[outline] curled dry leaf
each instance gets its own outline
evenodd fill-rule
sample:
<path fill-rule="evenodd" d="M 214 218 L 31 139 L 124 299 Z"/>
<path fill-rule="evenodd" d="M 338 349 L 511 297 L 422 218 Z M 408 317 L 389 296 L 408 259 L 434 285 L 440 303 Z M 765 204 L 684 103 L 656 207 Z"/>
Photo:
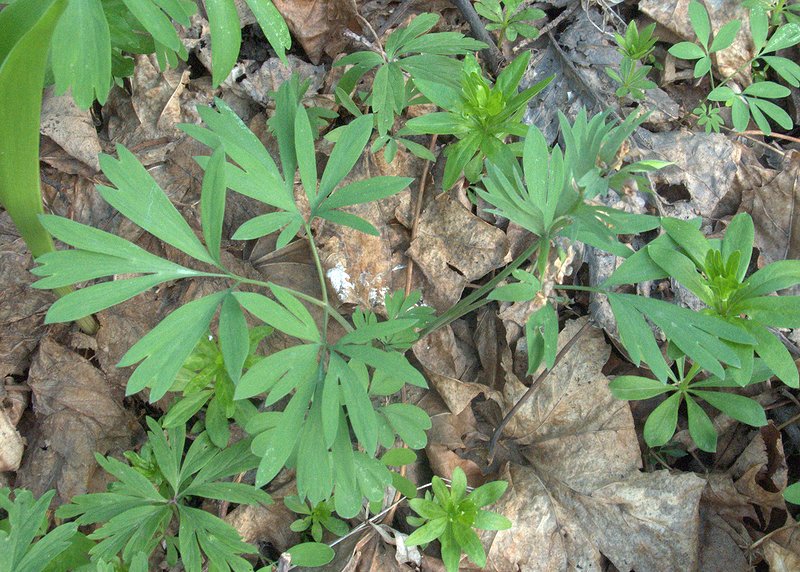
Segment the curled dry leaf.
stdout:
<path fill-rule="evenodd" d="M 27 272 L 32 265 L 31 257 L 25 250 L 24 244 L 16 233 L 7 214 L 3 211 L 0 215 L 0 237 L 3 245 L 0 251 L 0 333 L 0 380 L 8 375 L 22 375 L 27 368 L 31 354 L 43 333 L 42 316 L 54 299 L 54 295 L 50 291 L 34 290 L 29 287 L 36 278 Z M 4 233 L 7 228 L 9 239 L 6 243 Z"/>
<path fill-rule="evenodd" d="M 419 220 L 417 236 L 410 245 L 409 254 L 428 280 L 430 286 L 423 292 L 425 301 L 439 311 L 445 311 L 458 301 L 466 285 L 509 262 L 508 255 L 508 241 L 504 232 L 475 216 L 448 195 L 442 195 L 428 203 Z"/>
<path fill-rule="evenodd" d="M 100 171 L 98 157 L 101 151 L 101 147 L 98 136 L 89 111 L 80 109 L 74 102 L 71 94 L 55 95 L 54 88 L 50 87 L 46 91 L 43 99 L 40 131 L 57 143 L 71 156 L 81 161 L 96 171 Z"/>
<path fill-rule="evenodd" d="M 458 346 L 452 327 L 446 326 L 428 335 L 413 346 L 413 353 L 425 370 L 426 376 L 447 405 L 450 411 L 457 415 L 466 409 L 474 398 L 483 393 L 487 396 L 496 396 L 497 392 L 482 384 L 474 382 L 471 378 L 476 367 L 475 360 Z"/>
<path fill-rule="evenodd" d="M 303 541 L 301 535 L 291 530 L 288 525 L 298 517 L 283 504 L 283 497 L 297 493 L 293 483 L 273 492 L 273 503 L 268 505 L 240 505 L 226 516 L 225 520 L 236 529 L 241 536 L 243 541 L 254 544 L 269 544 L 280 553 Z"/>
<path fill-rule="evenodd" d="M 134 416 L 122 406 L 122 390 L 112 387 L 104 374 L 87 360 L 49 337 L 44 337 L 31 365 L 28 382 L 33 394 L 37 423 L 28 437 L 30 448 L 18 473 L 17 486 L 31 489 L 37 497 L 50 489 L 57 488 L 59 502 L 67 501 L 75 495 L 86 493 L 98 467 L 94 457 L 94 452 L 119 454 L 133 446 L 135 433 L 140 430 Z"/>
<path fill-rule="evenodd" d="M 22 458 L 24 450 L 24 440 L 16 428 L 9 416 L 4 409 L 0 406 L 0 473 L 10 471 L 15 471 L 19 468 Z"/>
<path fill-rule="evenodd" d="M 530 466 L 513 466 L 508 470 L 509 490 L 495 508 L 517 524 L 511 530 L 483 535 L 490 545 L 489 561 L 495 562 L 497 569 L 546 570 L 600 570 L 602 553 L 620 570 L 691 570 L 697 563 L 699 523 L 698 507 L 705 481 L 692 474 L 672 475 L 665 471 L 640 473 L 641 461 L 632 417 L 628 405 L 613 399 L 601 370 L 610 352 L 599 330 L 592 329 L 587 331 L 537 390 L 530 401 L 519 412 L 517 435 Z M 565 344 L 580 328 L 582 320 L 569 322 L 559 337 L 559 346 Z M 512 406 L 525 386 L 507 394 L 507 407 Z"/>

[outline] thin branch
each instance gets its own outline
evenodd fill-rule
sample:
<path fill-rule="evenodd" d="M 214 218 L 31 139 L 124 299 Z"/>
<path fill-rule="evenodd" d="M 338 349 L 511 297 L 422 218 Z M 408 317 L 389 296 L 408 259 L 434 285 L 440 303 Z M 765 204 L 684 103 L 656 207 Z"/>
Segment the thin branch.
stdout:
<path fill-rule="evenodd" d="M 473 37 L 487 44 L 489 47 L 481 52 L 486 60 L 488 66 L 492 74 L 496 74 L 499 70 L 502 64 L 504 59 L 500 51 L 496 45 L 494 39 L 486 29 L 480 17 L 475 10 L 470 0 L 451 0 L 451 3 L 457 7 L 470 26 Z"/>
<path fill-rule="evenodd" d="M 413 242 L 417 235 L 418 231 L 418 225 L 423 203 L 423 199 L 424 195 L 429 171 L 431 163 L 430 160 L 426 160 L 423 169 L 418 190 L 418 194 L 413 217 L 410 241 Z M 410 255 L 407 262 L 407 267 L 405 287 L 405 295 L 408 296 L 411 290 L 414 263 Z M 436 146 L 438 135 L 434 134 L 431 138 L 429 150 L 432 154 Z"/>

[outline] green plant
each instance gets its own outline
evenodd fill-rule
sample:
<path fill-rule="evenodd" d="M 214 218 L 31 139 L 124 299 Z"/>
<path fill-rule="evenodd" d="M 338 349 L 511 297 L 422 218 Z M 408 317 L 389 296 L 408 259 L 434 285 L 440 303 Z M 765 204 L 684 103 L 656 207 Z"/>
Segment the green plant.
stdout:
<path fill-rule="evenodd" d="M 445 149 L 446 162 L 443 183 L 443 189 L 450 189 L 463 172 L 469 182 L 476 182 L 482 174 L 485 158 L 506 169 L 516 161 L 515 146 L 506 144 L 507 136 L 523 137 L 528 129 L 521 120 L 529 100 L 543 89 L 553 78 L 548 78 L 520 92 L 518 88 L 530 60 L 531 52 L 524 52 L 507 65 L 493 85 L 483 75 L 476 59 L 470 56 L 464 60 L 460 83 L 441 78 L 437 80 L 417 80 L 417 87 L 427 98 L 445 111 L 428 114 L 408 120 L 401 133 L 453 135 L 459 140 Z"/>
<path fill-rule="evenodd" d="M 703 5 L 693 0 L 689 5 L 690 21 L 698 42 L 681 42 L 671 47 L 669 51 L 675 57 L 687 60 L 695 60 L 694 77 L 701 78 L 708 75 L 711 87 L 707 100 L 718 104 L 722 103 L 731 108 L 733 128 L 740 132 L 746 130 L 751 118 L 755 121 L 759 129 L 768 136 L 771 132 L 770 119 L 787 131 L 793 128 L 792 118 L 780 107 L 769 100 L 785 98 L 791 93 L 787 87 L 774 82 L 764 80 L 753 83 L 743 90 L 735 89 L 728 85 L 740 71 L 755 64 L 774 70 L 784 81 L 795 87 L 800 86 L 800 65 L 789 59 L 774 54 L 778 51 L 800 43 L 800 24 L 790 23 L 778 26 L 771 30 L 767 13 L 760 7 L 750 9 L 750 30 L 754 46 L 754 56 L 743 66 L 717 84 L 712 71 L 712 56 L 732 45 L 741 26 L 741 21 L 733 20 L 722 26 L 711 40 L 711 23 L 707 11 Z M 699 117 L 707 132 L 718 131 L 723 122 L 722 117 L 717 113 L 713 113 L 711 105 L 701 103 L 693 112 Z"/>
<path fill-rule="evenodd" d="M 15 488 L 13 501 L 11 497 L 11 490 L 7 488 L 0 488 L 0 507 L 6 514 L 6 518 L 0 521 L 0 546 L 3 556 L 0 560 L 0 572 L 43 572 L 52 568 L 52 563 L 72 545 L 77 533 L 77 524 L 71 523 L 60 525 L 47 533 L 47 512 L 55 491 L 48 491 L 37 501 L 29 490 Z"/>
<path fill-rule="evenodd" d="M 770 14 L 770 21 L 771 25 L 780 25 L 785 20 L 792 23 L 800 24 L 800 4 L 794 3 L 790 3 L 792 0 L 745 0 L 742 5 L 751 9 L 759 9 Z"/>
<path fill-rule="evenodd" d="M 645 91 L 656 87 L 655 83 L 646 78 L 654 65 L 638 65 L 642 61 L 655 64 L 653 53 L 655 44 L 658 40 L 653 34 L 655 27 L 655 23 L 647 26 L 640 32 L 635 21 L 632 20 L 627 26 L 624 37 L 615 31 L 615 40 L 618 46 L 617 50 L 622 56 L 619 71 L 607 67 L 605 72 L 621 86 L 616 90 L 616 95 L 621 98 L 629 95 L 635 100 L 643 99 Z"/>
<path fill-rule="evenodd" d="M 749 334 L 754 343 L 743 343 L 731 340 L 719 349 L 725 352 L 709 355 L 695 354 L 698 364 L 722 379 L 729 377 L 718 369 L 711 370 L 718 358 L 726 356 L 726 362 L 732 365 L 728 376 L 743 386 L 751 381 L 755 354 L 759 356 L 770 371 L 790 387 L 800 386 L 797 369 L 791 355 L 781 342 L 768 329 L 800 326 L 800 296 L 771 296 L 772 293 L 800 283 L 800 260 L 775 261 L 746 278 L 750 263 L 754 237 L 753 221 L 747 213 L 741 213 L 732 219 L 721 241 L 706 239 L 693 223 L 674 219 L 662 219 L 662 225 L 666 233 L 632 256 L 611 275 L 605 286 L 672 277 L 701 300 L 708 309 L 698 315 L 715 319 Z M 620 335 L 630 339 L 637 335 L 620 324 Z M 675 341 L 687 355 L 688 340 L 680 343 Z"/>
<path fill-rule="evenodd" d="M 755 400 L 723 390 L 739 388 L 743 384 L 729 375 L 725 378 L 711 377 L 699 379 L 698 374 L 702 371 L 699 365 L 693 364 L 687 371 L 686 358 L 682 355 L 675 360 L 677 374 L 669 371 L 669 383 L 665 384 L 658 380 L 637 376 L 621 376 L 614 379 L 609 386 L 614 396 L 623 400 L 642 400 L 665 394 L 671 395 L 651 412 L 644 426 L 643 436 L 648 447 L 661 447 L 668 443 L 674 434 L 678 420 L 678 414 L 681 403 L 685 401 L 690 436 L 701 450 L 715 453 L 717 444 L 717 434 L 713 423 L 704 410 L 697 403 L 698 398 L 734 419 L 755 427 L 765 426 L 767 422 L 763 407 Z M 772 375 L 771 371 L 758 360 L 747 384 L 764 381 Z"/>
<path fill-rule="evenodd" d="M 186 570 L 201 570 L 203 557 L 214 570 L 252 570 L 251 565 L 239 555 L 257 553 L 254 547 L 242 541 L 234 528 L 221 519 L 188 503 L 193 498 L 215 499 L 244 504 L 267 504 L 272 501 L 267 493 L 251 485 L 221 480 L 256 467 L 258 459 L 248 453 L 249 443 L 246 439 L 223 449 L 215 448 L 206 432 L 197 436 L 184 454 L 186 436 L 184 428 L 170 429 L 165 433 L 156 422 L 148 418 L 148 471 L 144 472 L 115 459 L 96 455 L 98 463 L 118 480 L 110 485 L 108 492 L 82 495 L 73 498 L 71 504 L 61 506 L 56 513 L 61 518 L 77 518 L 74 525 L 103 524 L 88 537 L 100 541 L 89 551 L 94 559 L 110 559 L 120 553 L 124 562 L 129 563 L 139 554 L 149 555 L 162 540 L 167 542 L 169 559 L 174 564 L 179 556 Z"/>
<path fill-rule="evenodd" d="M 350 518 L 359 511 L 363 496 L 377 502 L 396 477 L 376 456 L 378 446 L 391 447 L 397 433 L 412 448 L 424 447 L 430 422 L 424 411 L 410 404 L 392 403 L 375 407 L 369 398 L 409 383 L 425 387 L 425 378 L 391 345 L 396 336 L 410 345 L 423 314 L 412 309 L 401 294 L 387 301 L 399 309 L 389 320 L 348 323 L 328 301 L 324 276 L 310 225 L 316 217 L 372 234 L 379 233 L 368 222 L 343 210 L 348 206 L 392 195 L 407 187 L 411 178 L 378 177 L 340 185 L 365 150 L 372 130 L 372 116 L 357 117 L 343 131 L 319 180 L 309 116 L 299 102 L 298 82 L 286 82 L 277 93 L 277 111 L 270 125 L 278 142 L 283 174 L 260 142 L 221 100 L 215 109 L 198 109 L 208 127 L 189 125 L 182 127 L 193 137 L 215 149 L 211 157 L 197 158 L 205 171 L 200 207 L 205 247 L 142 166 L 125 147 L 118 147 L 119 160 L 103 155 L 100 163 L 113 187 L 99 186 L 98 190 L 111 205 L 158 238 L 217 270 L 210 272 L 183 267 L 153 255 L 116 236 L 62 218 L 46 216 L 41 219 L 51 233 L 77 249 L 51 253 L 39 258 L 37 287 L 49 287 L 122 273 L 139 273 L 133 278 L 92 285 L 59 300 L 49 310 L 47 321 L 68 321 L 78 312 L 97 311 L 130 298 L 162 282 L 189 277 L 218 277 L 230 279 L 230 288 L 193 301 L 174 311 L 128 351 L 119 365 L 139 364 L 128 382 L 129 395 L 150 387 L 150 400 L 161 399 L 174 384 L 175 377 L 209 327 L 216 310 L 220 309 L 220 348 L 226 372 L 234 383 L 233 401 L 245 406 L 251 398 L 261 395 L 267 408 L 289 396 L 283 411 L 261 411 L 247 420 L 244 427 L 253 438 L 251 449 L 261 459 L 256 476 L 258 486 L 268 483 L 284 466 L 296 467 L 298 494 L 315 504 L 334 495 L 337 513 Z M 322 291 L 322 300 L 278 285 L 237 276 L 222 266 L 220 251 L 226 187 L 270 205 L 275 211 L 253 218 L 236 231 L 234 239 L 249 239 L 279 231 L 278 246 L 287 245 L 302 228 L 314 258 Z M 242 374 L 250 346 L 243 311 L 302 342 L 263 358 Z M 307 219 L 293 199 L 294 174 L 298 169 L 309 206 Z M 327 340 L 329 318 L 338 320 L 347 333 L 333 344 Z M 236 290 L 239 284 L 255 285 L 274 296 Z M 303 302 L 319 308 L 322 315 L 319 325 Z M 362 449 L 355 452 L 349 436 L 352 429 Z"/>
<path fill-rule="evenodd" d="M 476 11 L 490 22 L 486 27 L 489 31 L 498 31 L 498 44 L 502 45 L 506 40 L 512 42 L 519 36 L 529 39 L 535 39 L 539 34 L 539 29 L 525 22 L 535 21 L 546 17 L 545 13 L 538 8 L 526 7 L 520 8 L 524 0 L 478 0 L 474 6 Z"/>
<path fill-rule="evenodd" d="M 647 77 L 653 66 L 643 65 L 637 65 L 637 61 L 627 58 L 623 58 L 620 64 L 619 72 L 611 68 L 606 68 L 606 73 L 620 85 L 615 92 L 616 96 L 620 98 L 630 95 L 632 99 L 637 100 L 643 99 L 647 90 L 657 88 L 656 84 L 647 78 Z"/>
<path fill-rule="evenodd" d="M 385 47 L 372 51 L 361 51 L 350 54 L 337 61 L 334 66 L 351 66 L 342 76 L 336 87 L 337 100 L 354 116 L 360 117 L 362 112 L 351 96 L 362 78 L 368 73 L 375 70 L 371 93 L 357 93 L 362 103 L 372 110 L 378 134 L 372 148 L 373 154 L 385 147 L 385 157 L 390 163 L 400 145 L 421 158 L 433 160 L 433 156 L 427 148 L 406 138 L 393 136 L 392 132 L 396 117 L 401 116 L 406 108 L 426 101 L 418 92 L 417 81 L 423 79 L 433 81 L 459 74 L 460 64 L 451 56 L 462 55 L 485 48 L 485 44 L 456 32 L 429 33 L 439 20 L 438 14 L 424 13 L 415 17 L 407 26 L 398 28 L 388 36 Z"/>
<path fill-rule="evenodd" d="M 783 493 L 785 500 L 793 504 L 800 505 L 800 483 L 794 483 L 786 488 Z"/>
<path fill-rule="evenodd" d="M 495 502 L 504 494 L 508 485 L 507 481 L 492 481 L 477 488 L 468 494 L 466 477 L 461 467 L 455 467 L 449 489 L 439 477 L 434 476 L 432 480 L 433 496 L 427 491 L 425 498 L 411 499 L 408 504 L 420 517 L 408 517 L 409 523 L 418 527 L 406 540 L 406 545 L 413 546 L 428 543 L 438 539 L 441 545 L 442 560 L 448 572 L 458 571 L 462 553 L 467 555 L 470 561 L 480 567 L 486 566 L 486 555 L 480 539 L 474 529 L 487 530 L 503 530 L 511 528 L 512 524 L 506 517 L 482 508 Z"/>
<path fill-rule="evenodd" d="M 303 532 L 308 531 L 314 541 L 321 542 L 323 535 L 323 528 L 338 536 L 344 536 L 349 530 L 346 523 L 334 516 L 334 509 L 332 500 L 325 500 L 313 505 L 308 504 L 296 496 L 292 496 L 284 498 L 284 504 L 293 512 L 302 516 L 291 524 L 290 529 L 296 532 Z"/>
<path fill-rule="evenodd" d="M 203 408 L 205 408 L 204 424 L 210 439 L 219 448 L 226 447 L 230 437 L 229 420 L 233 418 L 243 425 L 242 421 L 250 414 L 252 405 L 246 401 L 235 402 L 233 398 L 236 383 L 232 376 L 241 376 L 242 371 L 248 370 L 262 358 L 256 354 L 259 342 L 273 331 L 268 325 L 249 329 L 248 340 L 248 350 L 242 365 L 242 370 L 238 372 L 236 364 L 225 363 L 224 355 L 242 357 L 238 348 L 226 348 L 225 352 L 210 334 L 200 340 L 177 374 L 175 382 L 169 391 L 182 391 L 183 397 L 175 401 L 161 421 L 163 428 L 176 428 L 184 425 Z M 239 320 L 244 315 L 223 311 L 220 327 L 234 332 L 242 324 L 232 324 L 231 320 Z M 223 334 L 220 339 L 224 339 L 226 344 L 232 343 L 236 336 Z"/>
<path fill-rule="evenodd" d="M 0 13 L 0 148 L 4 150 L 0 155 L 0 205 L 7 211 L 34 258 L 54 249 L 52 240 L 37 218 L 43 211 L 39 172 L 39 122 L 42 100 L 42 91 L 51 36 L 65 5 L 64 0 L 36 3 L 18 2 L 3 9 Z M 96 328 L 94 321 L 81 315 L 77 317 L 83 330 L 91 334 Z M 63 287 L 55 290 L 58 295 L 66 295 L 72 288 Z"/>
<path fill-rule="evenodd" d="M 34 257 L 54 250 L 52 239 L 36 218 L 42 211 L 39 166 L 39 117 L 46 71 L 51 70 L 58 93 L 69 89 L 78 106 L 87 108 L 96 100 L 103 104 L 114 82 L 133 74 L 133 61 L 127 54 L 155 53 L 161 66 L 176 65 L 178 57 L 186 60 L 187 52 L 173 25 L 173 21 L 188 26 L 189 18 L 198 6 L 191 0 L 17 0 L 0 11 L 0 149 L 0 203 L 9 213 Z M 234 0 L 208 0 L 206 6 L 213 37 L 212 75 L 215 86 L 224 80 L 235 63 L 241 42 L 241 32 Z M 285 52 L 291 41 L 286 23 L 270 0 L 247 0 L 266 36 L 281 58 L 285 59 Z M 75 318 L 84 332 L 93 333 L 96 328 L 94 321 L 83 314 Z M 64 296 L 71 289 L 62 287 L 55 291 Z"/>

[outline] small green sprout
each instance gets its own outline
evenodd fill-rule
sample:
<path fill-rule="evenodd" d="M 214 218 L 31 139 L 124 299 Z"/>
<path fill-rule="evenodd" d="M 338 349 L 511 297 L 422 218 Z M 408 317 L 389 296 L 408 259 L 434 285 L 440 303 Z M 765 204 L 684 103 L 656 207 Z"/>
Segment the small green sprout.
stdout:
<path fill-rule="evenodd" d="M 495 502 L 502 496 L 509 484 L 505 481 L 495 481 L 487 483 L 467 494 L 467 483 L 466 476 L 461 468 L 457 467 L 454 471 L 449 490 L 440 477 L 432 477 L 433 496 L 426 492 L 425 498 L 411 499 L 408 504 L 420 517 L 408 517 L 409 523 L 419 527 L 406 539 L 406 545 L 411 546 L 425 544 L 438 539 L 441 545 L 442 559 L 448 572 L 457 572 L 462 553 L 466 554 L 470 561 L 480 567 L 486 566 L 486 554 L 480 539 L 474 529 L 487 530 L 504 530 L 512 527 L 512 523 L 505 516 L 481 508 Z"/>

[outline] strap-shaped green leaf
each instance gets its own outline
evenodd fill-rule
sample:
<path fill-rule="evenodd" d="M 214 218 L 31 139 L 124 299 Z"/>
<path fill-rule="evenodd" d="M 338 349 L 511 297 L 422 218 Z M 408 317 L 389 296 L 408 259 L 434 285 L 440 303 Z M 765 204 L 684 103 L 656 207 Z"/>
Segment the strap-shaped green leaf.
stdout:
<path fill-rule="evenodd" d="M 201 221 L 204 237 L 208 251 L 214 260 L 220 265 L 222 228 L 224 217 L 226 193 L 227 186 L 225 176 L 225 152 L 223 147 L 219 147 L 213 153 L 206 167 L 202 185 L 201 200 Z"/>
<path fill-rule="evenodd" d="M 298 447 L 297 474 L 297 480 L 298 494 L 302 497 L 307 497 L 313 505 L 317 504 L 329 498 L 333 488 L 333 472 L 328 448 L 320 437 L 322 431 L 321 400 L 315 399 L 304 424 Z"/>
<path fill-rule="evenodd" d="M 316 154 L 314 144 L 314 139 L 307 111 L 302 104 L 298 104 L 294 122 L 294 140 L 295 154 L 302 184 L 310 204 L 315 206 L 317 199 L 317 175 Z"/>
<path fill-rule="evenodd" d="M 54 302 L 48 311 L 45 319 L 46 323 L 68 322 L 113 306 L 132 298 L 161 283 L 184 277 L 182 274 L 160 273 L 93 285 L 70 293 Z"/>
<path fill-rule="evenodd" d="M 271 0 L 246 0 L 248 6 L 251 10 L 264 34 L 273 49 L 284 64 L 287 64 L 286 52 L 291 46 L 291 38 L 288 27 L 280 12 L 276 8 Z"/>
<path fill-rule="evenodd" d="M 299 385 L 297 390 L 288 403 L 283 412 L 280 425 L 272 432 L 263 455 L 256 474 L 256 486 L 261 487 L 271 481 L 283 467 L 296 446 L 301 433 L 302 427 L 311 397 L 314 391 L 314 384 L 307 383 Z"/>
<path fill-rule="evenodd" d="M 241 42 L 241 28 L 234 0 L 205 0 L 205 5 L 211 32 L 211 43 L 212 83 L 214 87 L 219 86 L 227 77 L 236 62 L 239 53 Z"/>
<path fill-rule="evenodd" d="M 116 188 L 98 185 L 97 189 L 106 201 L 134 223 L 158 238 L 200 261 L 215 265 L 216 263 L 164 192 L 133 154 L 122 145 L 117 145 L 119 160 L 107 155 L 101 155 L 100 163 L 104 173 Z"/>
<path fill-rule="evenodd" d="M 365 149 L 371 134 L 374 119 L 372 115 L 364 115 L 355 119 L 345 127 L 331 153 L 321 179 L 319 189 L 320 198 L 328 197 L 335 188 L 353 168 Z"/>
<path fill-rule="evenodd" d="M 667 365 L 649 326 L 639 311 L 626 304 L 623 299 L 610 295 L 609 300 L 616 321 L 621 342 L 627 351 L 632 362 L 638 366 L 643 360 L 650 368 L 663 385 L 671 375 L 671 371 Z"/>
<path fill-rule="evenodd" d="M 39 173 L 39 129 L 43 87 L 51 36 L 59 18 L 66 5 L 66 0 L 46 0 L 38 2 L 17 2 L 5 7 L 0 14 L 0 123 L 0 204 L 6 209 L 34 257 L 55 250 L 51 239 L 36 217 L 43 212 Z"/>
<path fill-rule="evenodd" d="M 157 44 L 160 44 L 172 52 L 178 52 L 185 49 L 182 45 L 181 41 L 169 17 L 151 0 L 122 0 L 126 6 L 130 11 L 153 37 Z"/>
<path fill-rule="evenodd" d="M 239 381 L 245 361 L 249 353 L 249 333 L 246 320 L 238 301 L 232 295 L 226 297 L 222 305 L 219 318 L 219 332 L 220 346 L 226 371 L 235 385 Z"/>

